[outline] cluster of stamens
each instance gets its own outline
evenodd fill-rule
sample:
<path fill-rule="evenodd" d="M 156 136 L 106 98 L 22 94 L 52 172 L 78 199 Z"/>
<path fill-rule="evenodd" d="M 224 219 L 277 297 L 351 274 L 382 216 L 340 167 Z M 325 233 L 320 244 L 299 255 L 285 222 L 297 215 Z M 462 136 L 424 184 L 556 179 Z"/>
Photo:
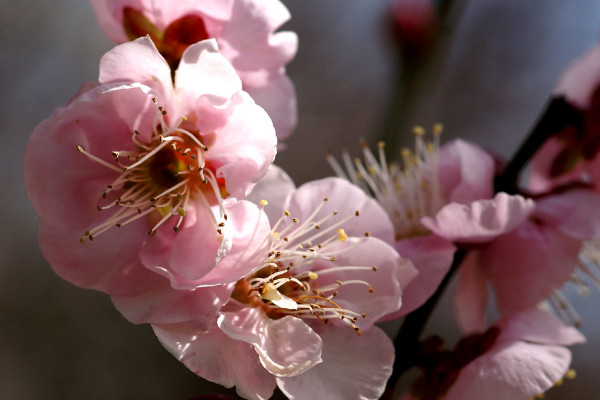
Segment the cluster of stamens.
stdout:
<path fill-rule="evenodd" d="M 590 291 L 589 281 L 598 288 L 600 288 L 600 278 L 598 270 L 600 263 L 600 238 L 591 238 L 584 242 L 580 251 L 579 258 L 575 269 L 568 282 L 576 291 L 579 295 L 585 297 L 589 295 Z M 575 308 L 568 299 L 563 292 L 565 288 L 561 288 L 553 291 L 548 298 L 548 304 L 556 316 L 560 318 L 564 323 L 578 327 L 582 324 L 580 316 Z"/>
<path fill-rule="evenodd" d="M 338 255 L 360 245 L 361 239 L 340 247 L 339 243 L 347 242 L 348 237 L 341 225 L 349 219 L 359 215 L 359 212 L 331 223 L 338 214 L 337 210 L 315 222 L 314 218 L 328 199 L 324 199 L 320 205 L 304 222 L 292 217 L 287 210 L 272 229 L 271 247 L 266 259 L 257 272 L 237 283 L 233 297 L 243 302 L 264 308 L 267 317 L 278 318 L 289 315 L 305 319 L 315 319 L 328 323 L 333 319 L 339 319 L 352 328 L 361 336 L 362 332 L 356 324 L 359 318 L 367 318 L 366 314 L 341 307 L 334 299 L 343 290 L 354 290 L 348 287 L 355 284 L 364 287 L 368 292 L 373 293 L 375 289 L 365 280 L 337 280 L 332 283 L 319 285 L 319 279 L 342 271 L 363 270 L 377 271 L 377 267 L 353 265 L 335 266 L 330 263 L 337 261 Z M 293 221 L 278 232 L 277 230 L 287 218 Z M 319 261 L 323 261 L 322 265 L 315 267 Z M 327 221 L 327 227 L 320 227 Z M 261 205 L 267 205 L 262 200 Z"/>
<path fill-rule="evenodd" d="M 330 153 L 326 155 L 327 159 L 337 175 L 352 182 L 374 196 L 390 216 L 395 227 L 397 239 L 408 238 L 428 233 L 420 222 L 421 217 L 434 215 L 444 204 L 443 196 L 438 177 L 439 139 L 443 129 L 440 124 L 435 124 L 429 137 L 422 127 L 416 126 L 413 130 L 415 137 L 415 147 L 414 151 L 407 148 L 401 150 L 401 163 L 387 163 L 384 151 L 385 146 L 383 142 L 378 143 L 378 158 L 374 155 L 365 143 L 361 142 L 364 159 L 357 158 L 353 160 L 346 150 L 342 152 L 343 168 Z"/>
<path fill-rule="evenodd" d="M 98 211 L 112 211 L 109 217 L 100 224 L 85 232 L 85 237 L 80 239 L 83 244 L 86 237 L 90 240 L 114 227 L 122 227 L 146 216 L 152 222 L 148 234 L 152 235 L 159 227 L 172 218 L 177 218 L 173 229 L 178 232 L 191 201 L 196 201 L 208 208 L 216 227 L 217 233 L 221 236 L 224 223 L 227 218 L 222 201 L 223 197 L 227 195 L 210 167 L 206 165 L 204 154 L 208 151 L 208 147 L 204 145 L 199 136 L 181 127 L 188 118 L 182 117 L 175 126 L 170 127 L 165 120 L 167 112 L 153 100 L 157 108 L 153 131 L 149 142 L 144 142 L 139 139 L 140 132 L 135 130 L 130 138 L 137 150 L 116 150 L 112 152 L 112 163 L 86 151 L 81 145 L 77 150 L 93 161 L 115 172 L 118 176 L 112 183 L 108 184 L 97 206 Z M 220 213 L 216 217 L 210 208 L 215 204 L 219 206 Z"/>

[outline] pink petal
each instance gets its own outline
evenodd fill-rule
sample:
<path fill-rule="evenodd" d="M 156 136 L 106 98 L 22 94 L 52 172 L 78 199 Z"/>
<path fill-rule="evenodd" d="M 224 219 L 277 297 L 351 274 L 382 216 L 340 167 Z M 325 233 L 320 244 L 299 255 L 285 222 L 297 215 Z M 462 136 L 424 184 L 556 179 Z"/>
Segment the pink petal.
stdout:
<path fill-rule="evenodd" d="M 585 342 L 585 338 L 578 330 L 561 322 L 551 315 L 538 309 L 532 309 L 514 314 L 507 318 L 502 319 L 497 325 L 502 328 L 498 341 L 522 340 L 540 344 L 570 345 Z"/>
<path fill-rule="evenodd" d="M 272 33 L 291 17 L 284 4 L 277 0 L 238 0 L 234 6 L 230 23 L 226 26 L 221 35 L 220 39 L 223 43 L 223 52 L 237 69 L 242 71 L 255 70 L 266 70 L 273 69 L 277 70 L 290 61 L 297 51 L 297 39 L 295 34 L 288 32 Z"/>
<path fill-rule="evenodd" d="M 162 278 L 144 268 L 139 261 L 137 252 L 146 236 L 146 228 L 139 224 L 131 224 L 120 229 L 118 236 L 107 234 L 98 236 L 93 242 L 80 243 L 81 232 L 76 231 L 59 229 L 41 219 L 38 231 L 38 238 L 41 251 L 56 273 L 64 279 L 78 286 L 101 291 L 109 294 L 124 295 L 138 293 Z"/>
<path fill-rule="evenodd" d="M 326 326 L 319 330 L 319 334 L 323 340 L 323 363 L 319 364 L 302 374 L 291 378 L 277 378 L 278 386 L 289 399 L 306 400 L 312 399 L 345 400 L 357 399 L 366 400 L 374 400 L 380 397 L 391 374 L 394 357 L 394 349 L 392 343 L 381 329 L 374 327 L 359 337 L 353 330 L 341 328 L 330 329 Z"/>
<path fill-rule="evenodd" d="M 179 288 L 186 288 L 186 282 L 198 280 L 208 274 L 230 249 L 232 234 L 224 228 L 224 235 L 219 235 L 216 230 L 217 228 L 208 212 L 219 213 L 214 210 L 210 210 L 199 204 L 196 208 L 190 207 L 183 224 L 178 233 L 171 230 L 163 229 L 158 231 L 148 240 L 140 254 L 140 258 L 145 266 L 152 271 L 159 273 L 173 280 L 173 284 Z"/>
<path fill-rule="evenodd" d="M 214 165 L 219 166 L 216 172 L 217 178 L 224 178 L 227 191 L 234 197 L 243 198 L 249 193 L 255 182 L 265 175 L 276 154 L 276 135 L 271 121 L 266 113 L 259 107 L 246 94 L 239 94 L 243 102 L 235 106 L 233 112 L 229 117 L 225 126 L 217 132 L 217 136 L 214 143 L 207 153 L 207 158 Z"/>
<path fill-rule="evenodd" d="M 296 93 L 293 82 L 287 75 L 282 75 L 263 86 L 254 87 L 246 85 L 244 88 L 250 95 L 258 105 L 265 109 L 273 122 L 277 135 L 279 141 L 286 139 L 296 127 L 297 123 L 297 106 Z"/>
<path fill-rule="evenodd" d="M 288 195 L 296 189 L 295 184 L 286 172 L 276 165 L 272 164 L 265 176 L 258 181 L 246 198 L 248 200 L 257 204 L 262 200 L 267 200 L 268 204 L 264 210 L 273 226 L 283 214 L 286 199 Z"/>
<path fill-rule="evenodd" d="M 125 296 L 112 296 L 113 305 L 130 321 L 137 324 L 145 323 L 160 324 L 171 324 L 193 320 L 198 327 L 206 330 L 216 327 L 217 318 L 221 307 L 229 300 L 234 285 L 223 285 L 206 288 L 199 288 L 191 290 L 174 290 L 166 279 L 161 279 L 142 293 Z"/>
<path fill-rule="evenodd" d="M 33 133 L 27 145 L 24 164 L 24 172 L 27 193 L 36 211 L 42 219 L 58 227 L 80 230 L 79 234 L 92 227 L 92 223 L 99 218 L 106 217 L 109 213 L 99 216 L 97 209 L 98 202 L 107 185 L 119 176 L 118 172 L 96 163 L 77 151 L 77 146 L 82 146 L 85 150 L 106 161 L 113 162 L 112 150 L 132 150 L 135 146 L 130 139 L 134 129 L 139 129 L 143 132 L 150 128 L 156 112 L 148 94 L 149 87 L 137 85 L 102 85 L 86 91 L 76 98 L 66 107 L 58 109 L 51 118 L 42 122 Z"/>
<path fill-rule="evenodd" d="M 301 222 L 308 218 L 319 205 L 324 205 L 312 221 L 316 221 L 337 211 L 336 215 L 329 220 L 320 224 L 322 229 L 337 223 L 343 219 L 351 217 L 341 225 L 349 236 L 363 236 L 367 231 L 372 236 L 380 239 L 390 244 L 394 244 L 394 231 L 392 223 L 383 208 L 372 198 L 368 196 L 359 188 L 340 178 L 327 178 L 319 180 L 312 181 L 300 186 L 288 199 L 286 208 L 290 211 L 292 217 L 298 218 Z M 356 211 L 359 211 L 359 217 L 355 216 Z M 329 201 L 323 202 L 326 197 Z"/>
<path fill-rule="evenodd" d="M 269 250 L 271 230 L 267 216 L 255 205 L 246 201 L 240 201 L 228 209 L 228 219 L 232 232 L 232 247 L 228 254 L 207 274 L 197 281 L 195 285 L 211 285 L 237 281 L 259 267 L 266 258 Z"/>
<path fill-rule="evenodd" d="M 244 308 L 234 313 L 223 313 L 219 319 L 218 324 L 222 331 L 233 339 L 243 341 L 253 345 L 265 369 L 277 376 L 295 376 L 304 372 L 321 362 L 321 351 L 322 343 L 320 337 L 303 321 L 297 317 L 288 316 L 275 320 L 266 317 L 260 309 Z"/>
<path fill-rule="evenodd" d="M 208 331 L 203 331 L 199 329 L 192 323 L 169 325 L 153 325 L 154 332 L 164 347 L 196 374 L 208 380 L 229 388 L 235 385 L 237 393 L 245 399 L 258 400 L 266 400 L 271 397 L 276 385 L 275 378 L 262 367 L 254 350 L 247 343 L 231 339 L 218 328 Z"/>
<path fill-rule="evenodd" d="M 454 301 L 454 313 L 459 327 L 464 334 L 482 333 L 485 329 L 485 314 L 488 303 L 488 291 L 486 279 L 482 269 L 478 263 L 479 259 L 475 253 L 470 252 L 462 262 L 458 274 L 458 283 L 455 290 Z"/>
<path fill-rule="evenodd" d="M 569 65 L 559 80 L 553 94 L 557 96 L 565 96 L 567 100 L 577 106 L 584 108 L 589 107 L 592 95 L 600 83 L 600 46 L 597 45 Z"/>
<path fill-rule="evenodd" d="M 527 221 L 513 231 L 498 238 L 481 252 L 480 264 L 483 268 L 494 288 L 497 305 L 503 315 L 532 307 L 549 296 L 553 291 L 561 287 L 571 275 L 578 261 L 578 254 L 581 246 L 581 242 L 568 237 L 554 229 L 545 227 L 542 223 L 536 223 Z"/>
<path fill-rule="evenodd" d="M 529 399 L 553 387 L 554 383 L 563 377 L 572 361 L 570 351 L 562 347 L 533 344 L 522 342 L 508 342 L 495 347 L 493 351 L 489 352 L 475 360 L 461 370 L 459 377 L 444 399 L 449 400 L 482 400 Z"/>
<path fill-rule="evenodd" d="M 336 281 L 357 281 L 362 283 L 343 285 L 337 290 L 338 294 L 333 301 L 341 307 L 361 314 L 365 313 L 367 317 L 359 319 L 356 323 L 361 329 L 366 330 L 383 316 L 397 311 L 401 305 L 402 289 L 407 286 L 417 273 L 411 262 L 406 259 L 402 259 L 394 249 L 386 243 L 374 237 L 362 239 L 350 239 L 335 246 L 336 250 L 342 251 L 333 262 L 322 260 L 316 261 L 311 271 L 318 273 L 317 286 L 322 287 L 336 284 Z M 350 269 L 357 266 L 364 266 L 361 270 Z M 336 268 L 335 272 L 327 273 L 329 268 Z M 370 284 L 374 291 L 370 291 L 366 284 Z M 376 266 L 376 271 L 372 271 L 372 266 Z M 340 322 L 343 327 L 348 326 Z M 351 249 L 343 251 L 346 247 Z"/>
<path fill-rule="evenodd" d="M 123 8 L 127 6 L 132 7 L 144 13 L 158 28 L 162 30 L 173 21 L 185 15 L 193 14 L 201 16 L 208 28 L 216 23 L 211 20 L 229 20 L 233 0 L 221 0 L 217 2 L 208 0 L 179 0 L 175 2 L 168 0 L 120 0 L 116 1 L 106 0 L 90 0 L 100 26 L 109 39 L 117 44 L 129 41 L 123 27 Z M 215 29 L 209 29 L 210 33 Z"/>
<path fill-rule="evenodd" d="M 191 101 L 195 98 L 205 95 L 209 95 L 215 98 L 214 104 L 222 104 L 236 93 L 242 89 L 240 80 L 235 70 L 227 60 L 220 53 L 218 49 L 217 42 L 213 39 L 208 39 L 189 46 L 182 55 L 181 61 L 175 75 L 175 87 L 183 94 L 185 99 L 189 99 Z"/>
<path fill-rule="evenodd" d="M 421 306 L 435 291 L 450 268 L 456 248 L 452 243 L 444 239 L 434 235 L 429 235 L 410 239 L 402 240 L 397 242 L 395 247 L 401 256 L 412 261 L 418 273 L 415 278 L 404 291 L 402 301 L 402 306 L 399 311 L 384 318 L 384 320 L 393 320 L 405 315 Z"/>
<path fill-rule="evenodd" d="M 444 189 L 446 199 L 450 202 L 456 202 L 466 204 L 476 200 L 491 198 L 493 193 L 493 179 L 495 171 L 495 165 L 491 156 L 481 148 L 471 143 L 458 139 L 443 146 L 440 152 L 439 165 L 439 172 L 440 182 Z"/>
<path fill-rule="evenodd" d="M 98 79 L 100 83 L 131 82 L 136 82 L 144 84 L 150 87 L 163 96 L 162 101 L 166 103 L 167 107 L 172 103 L 173 91 L 173 86 L 171 82 L 171 71 L 169 66 L 165 60 L 160 54 L 152 41 L 149 37 L 143 37 L 117 46 L 112 49 L 103 56 L 100 62 L 100 71 Z"/>
<path fill-rule="evenodd" d="M 600 196 L 592 190 L 570 190 L 566 192 L 542 198 L 537 202 L 537 207 L 533 217 L 544 221 L 548 227 L 555 227 L 570 237 L 581 239 L 585 239 L 600 236 L 600 213 L 596 212 L 600 209 Z"/>
<path fill-rule="evenodd" d="M 528 217 L 533 211 L 535 204 L 531 199 L 526 199 L 519 195 L 508 195 L 504 193 L 499 193 L 491 200 L 477 200 L 468 205 L 456 203 L 451 203 L 443 207 L 434 218 L 424 216 L 421 221 L 426 227 L 438 235 L 452 241 L 478 243 L 488 241 L 499 235 L 507 232 L 513 229 Z"/>
<path fill-rule="evenodd" d="M 535 154 L 531 162 L 531 171 L 528 178 L 527 185 L 527 190 L 537 193 L 542 193 L 550 191 L 554 187 L 576 181 L 580 181 L 583 175 L 584 163 L 579 163 L 567 172 L 557 177 L 551 177 L 551 169 L 556 158 L 566 147 L 564 142 L 560 139 L 556 137 L 550 137 Z"/>

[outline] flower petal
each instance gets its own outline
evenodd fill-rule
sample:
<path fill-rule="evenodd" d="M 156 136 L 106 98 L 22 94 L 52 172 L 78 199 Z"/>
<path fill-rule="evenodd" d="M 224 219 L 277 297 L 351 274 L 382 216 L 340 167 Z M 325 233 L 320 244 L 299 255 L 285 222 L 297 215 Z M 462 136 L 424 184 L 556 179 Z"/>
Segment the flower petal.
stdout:
<path fill-rule="evenodd" d="M 323 229 L 347 217 L 353 216 L 341 225 L 349 236 L 362 237 L 367 231 L 372 236 L 380 239 L 390 244 L 394 244 L 394 231 L 393 226 L 387 214 L 379 204 L 372 198 L 368 196 L 358 187 L 341 178 L 327 178 L 319 180 L 312 181 L 300 186 L 288 199 L 286 208 L 290 211 L 291 215 L 302 221 L 310 216 L 315 209 L 322 203 L 321 211 L 311 220 L 316 221 L 337 211 L 337 215 L 320 225 Z M 360 214 L 358 218 L 354 217 L 357 210 Z M 323 202 L 326 197 L 329 201 Z"/>
<path fill-rule="evenodd" d="M 333 400 L 377 400 L 383 392 L 388 378 L 391 374 L 394 357 L 394 349 L 392 343 L 381 329 L 374 327 L 360 336 L 348 329 L 331 329 L 325 326 L 319 329 L 319 334 L 323 340 L 323 358 L 324 362 L 297 376 L 288 378 L 277 378 L 278 386 L 288 398 L 298 400 L 322 399 Z"/>
<path fill-rule="evenodd" d="M 235 385 L 237 393 L 245 399 L 254 400 L 266 400 L 271 397 L 276 385 L 275 378 L 262 367 L 252 347 L 246 343 L 229 338 L 220 329 L 216 328 L 210 331 L 201 331 L 193 322 L 169 325 L 153 325 L 154 332 L 164 347 L 196 374 L 208 380 L 229 388 Z"/>
<path fill-rule="evenodd" d="M 471 143 L 458 139 L 444 145 L 440 151 L 439 168 L 439 172 L 440 182 L 444 189 L 446 199 L 450 202 L 455 202 L 467 204 L 473 201 L 492 197 L 493 191 L 493 180 L 495 169 L 495 165 L 491 156 L 481 148 Z"/>
<path fill-rule="evenodd" d="M 468 205 L 456 203 L 451 203 L 443 207 L 434 218 L 424 217 L 421 221 L 426 227 L 438 235 L 452 241 L 478 243 L 488 241 L 499 235 L 512 230 L 532 213 L 536 204 L 530 199 L 526 199 L 519 195 L 509 195 L 505 193 L 499 193 L 491 200 L 481 200 L 475 201 Z"/>
<path fill-rule="evenodd" d="M 136 82 L 144 84 L 152 88 L 165 97 L 161 100 L 168 109 L 171 104 L 173 95 L 173 86 L 171 82 L 171 70 L 165 59 L 161 56 L 153 42 L 149 37 L 144 37 L 116 46 L 105 54 L 101 59 L 100 64 L 99 82 L 104 83 L 127 82 Z"/>
<path fill-rule="evenodd" d="M 193 101 L 194 99 L 204 95 L 209 95 L 221 100 L 217 103 L 223 104 L 224 102 L 242 89 L 241 82 L 235 70 L 229 62 L 220 54 L 217 43 L 214 39 L 208 39 L 189 46 L 182 55 L 181 61 L 175 75 L 175 87 L 183 94 L 184 98 Z"/>
<path fill-rule="evenodd" d="M 373 237 L 362 239 L 350 239 L 335 246 L 340 252 L 335 261 L 320 260 L 315 262 L 314 267 L 310 269 L 318 275 L 316 282 L 319 287 L 336 286 L 336 282 L 342 282 L 334 302 L 341 307 L 362 314 L 366 314 L 366 318 L 359 318 L 356 323 L 361 329 L 366 330 L 383 316 L 397 311 L 402 304 L 402 289 L 407 286 L 417 273 L 411 262 L 406 259 L 402 259 L 394 249 L 386 243 Z M 335 272 L 327 273 L 327 269 L 335 268 Z M 376 266 L 376 272 L 371 268 Z M 364 267 L 356 270 L 355 267 Z"/>
<path fill-rule="evenodd" d="M 597 45 L 569 65 L 559 80 L 554 90 L 555 96 L 565 96 L 569 102 L 583 108 L 589 107 L 593 93 L 597 89 L 600 82 L 600 46 Z"/>
<path fill-rule="evenodd" d="M 216 327 L 217 316 L 221 308 L 229 299 L 234 285 L 223 285 L 206 288 L 199 288 L 191 290 L 177 290 L 172 288 L 167 279 L 161 279 L 146 290 L 138 294 L 123 296 L 112 296 L 113 305 L 130 321 L 134 323 L 171 324 L 193 320 L 198 327 L 206 330 Z"/>
<path fill-rule="evenodd" d="M 303 321 L 297 317 L 288 316 L 275 320 L 268 318 L 258 309 L 244 308 L 237 312 L 222 313 L 218 321 L 219 328 L 231 338 L 252 344 L 258 355 L 262 364 L 268 371 L 277 376 L 295 376 L 304 372 L 321 362 L 321 351 L 322 343 L 320 337 Z"/>
<path fill-rule="evenodd" d="M 458 283 L 455 290 L 454 301 L 454 313 L 456 317 L 457 323 L 463 333 L 467 334 L 480 333 L 484 331 L 485 327 L 485 314 L 488 303 L 488 291 L 486 279 L 482 269 L 478 263 L 479 260 L 476 253 L 469 252 L 461 264 L 458 274 Z"/>
<path fill-rule="evenodd" d="M 526 343 L 522 342 L 509 342 L 501 345 L 475 360 L 462 369 L 457 380 L 445 397 L 446 400 L 482 400 L 529 399 L 553 387 L 554 383 L 563 377 L 572 361 L 570 351 L 562 347 Z"/>
<path fill-rule="evenodd" d="M 450 242 L 443 238 L 433 235 L 429 235 L 411 239 L 401 240 L 396 243 L 395 247 L 402 257 L 411 260 L 418 274 L 413 281 L 411 281 L 404 291 L 402 299 L 402 306 L 399 311 L 384 318 L 384 320 L 393 320 L 405 315 L 419 307 L 434 293 L 451 266 L 456 247 Z"/>
<path fill-rule="evenodd" d="M 530 309 L 512 315 L 499 321 L 497 325 L 501 327 L 501 332 L 498 340 L 506 341 L 513 340 L 522 340 L 542 344 L 570 345 L 585 342 L 583 335 L 576 329 L 563 323 L 551 315 L 538 309 Z"/>
<path fill-rule="evenodd" d="M 532 307 L 549 296 L 555 290 L 561 287 L 571 275 L 578 261 L 578 256 L 581 245 L 581 241 L 573 239 L 551 228 L 545 227 L 542 221 L 531 222 L 527 221 L 516 229 L 499 237 L 481 252 L 481 257 L 479 263 L 484 269 L 487 276 L 494 288 L 498 308 L 504 315 Z"/>
<path fill-rule="evenodd" d="M 264 210 L 273 226 L 283 214 L 286 199 L 288 195 L 296 189 L 295 184 L 286 172 L 281 168 L 273 164 L 265 176 L 257 182 L 253 189 L 246 198 L 256 204 L 265 199 L 268 203 Z"/>

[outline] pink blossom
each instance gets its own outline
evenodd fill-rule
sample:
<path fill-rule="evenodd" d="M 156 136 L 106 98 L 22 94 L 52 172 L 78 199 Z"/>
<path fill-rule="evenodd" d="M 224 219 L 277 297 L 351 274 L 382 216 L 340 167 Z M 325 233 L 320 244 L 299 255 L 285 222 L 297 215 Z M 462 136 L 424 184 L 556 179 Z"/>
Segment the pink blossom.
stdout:
<path fill-rule="evenodd" d="M 564 346 L 585 342 L 584 338 L 576 329 L 566 326 L 548 314 L 534 309 L 521 312 L 500 320 L 482 335 L 473 335 L 462 340 L 451 355 L 444 358 L 445 363 L 438 373 L 431 371 L 430 378 L 422 378 L 403 399 L 485 400 L 527 400 L 545 392 L 571 373 L 568 369 L 571 361 L 571 354 Z M 441 368 L 439 364 L 432 368 Z"/>
<path fill-rule="evenodd" d="M 375 237 L 377 232 L 391 239 L 391 225 L 383 210 L 360 190 L 343 180 L 332 178 L 308 183 L 291 192 L 281 204 L 281 189 L 290 188 L 290 182 L 281 171 L 276 170 L 250 194 L 263 199 L 261 205 L 281 211 L 271 222 L 272 230 L 265 239 L 271 248 L 262 254 L 255 254 L 237 261 L 254 265 L 253 272 L 240 279 L 231 293 L 231 300 L 221 308 L 216 326 L 209 329 L 193 320 L 174 324 L 154 324 L 154 330 L 162 344 L 196 374 L 228 387 L 236 386 L 238 394 L 247 399 L 268 399 L 277 385 L 291 399 L 377 399 L 383 391 L 393 363 L 393 344 L 380 329 L 372 326 L 380 317 L 396 310 L 401 306 L 401 292 L 416 273 L 409 261 L 402 259 L 388 243 Z M 198 292 L 209 292 L 216 289 L 205 287 L 194 290 Z"/>
<path fill-rule="evenodd" d="M 214 41 L 206 41 L 190 46 L 183 55 L 173 86 L 168 66 L 149 39 L 143 38 L 115 47 L 101 60 L 100 85 L 86 86 L 72 101 L 36 128 L 27 146 L 24 165 L 27 193 L 40 217 L 39 240 L 43 253 L 58 274 L 77 285 L 116 294 L 128 294 L 152 287 L 162 279 L 156 272 L 196 282 L 204 276 L 209 276 L 212 269 L 232 248 L 232 241 L 249 241 L 245 234 L 259 230 L 269 231 L 267 220 L 260 226 L 260 213 L 253 204 L 235 201 L 234 197 L 243 197 L 267 170 L 275 155 L 276 137 L 268 115 L 242 91 L 240 81 L 231 65 L 219 54 Z M 245 229 L 244 221 L 252 225 L 252 230 Z"/>
<path fill-rule="evenodd" d="M 242 80 L 244 88 L 260 106 L 266 109 L 273 121 L 280 140 L 286 138 L 296 126 L 296 102 L 294 86 L 285 73 L 285 66 L 295 55 L 297 48 L 297 37 L 295 33 L 287 31 L 274 33 L 291 16 L 280 0 L 226 0 L 212 1 L 200 0 L 160 1 L 138 0 L 90 0 L 101 27 L 110 40 L 116 43 L 123 43 L 146 35 L 150 36 L 171 67 L 175 70 L 184 51 L 189 45 L 208 38 L 216 39 L 223 55 L 231 62 Z"/>
<path fill-rule="evenodd" d="M 439 30 L 440 26 L 440 18 L 433 0 L 395 0 L 392 4 L 392 15 L 396 37 L 401 46 L 406 56 L 410 57 L 419 56 L 429 47 Z"/>
<path fill-rule="evenodd" d="M 554 91 L 554 97 L 563 97 L 574 115 L 578 115 L 578 120 L 571 121 L 545 143 L 532 160 L 532 172 L 528 188 L 538 193 L 550 191 L 557 186 L 578 182 L 591 182 L 598 187 L 600 180 L 600 157 L 598 153 L 600 145 L 600 45 L 596 45 L 582 56 L 570 64 L 559 79 Z"/>
<path fill-rule="evenodd" d="M 493 181 L 495 166 L 491 156 L 475 145 L 458 139 L 439 148 L 439 138 L 442 128 L 435 126 L 432 140 L 427 140 L 423 128 L 417 128 L 415 152 L 407 149 L 402 150 L 402 165 L 387 164 L 381 143 L 379 147 L 379 160 L 364 146 L 364 163 L 352 163 L 346 153 L 344 159 L 349 171 L 349 179 L 373 194 L 387 212 L 394 224 L 396 249 L 415 264 L 419 274 L 404 293 L 405 304 L 399 312 L 389 315 L 388 319 L 397 318 L 419 307 L 433 294 L 450 268 L 457 245 L 470 245 L 488 242 L 500 235 L 513 229 L 531 214 L 534 207 L 533 201 L 517 196 L 500 193 L 493 197 Z M 347 176 L 330 156 L 330 161 L 339 176 Z"/>
<path fill-rule="evenodd" d="M 530 308 L 548 298 L 560 315 L 567 306 L 565 318 L 576 324 L 578 318 L 559 292 L 561 288 L 577 269 L 593 276 L 584 262 L 594 261 L 597 255 L 593 254 L 586 260 L 581 260 L 582 250 L 587 239 L 599 237 L 600 217 L 597 212 L 600 206 L 600 197 L 591 190 L 579 189 L 537 199 L 535 212 L 515 229 L 497 238 L 492 242 L 471 253 L 461 266 L 455 300 L 455 311 L 459 323 L 465 332 L 480 331 L 485 324 L 484 316 L 488 301 L 488 283 L 492 287 L 497 307 L 502 314 L 506 315 Z"/>

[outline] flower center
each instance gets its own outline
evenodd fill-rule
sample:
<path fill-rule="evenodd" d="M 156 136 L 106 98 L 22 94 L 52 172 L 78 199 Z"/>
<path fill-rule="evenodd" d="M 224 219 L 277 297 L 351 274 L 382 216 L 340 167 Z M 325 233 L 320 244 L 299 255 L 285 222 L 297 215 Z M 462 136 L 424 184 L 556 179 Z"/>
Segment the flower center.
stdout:
<path fill-rule="evenodd" d="M 83 244 L 86 237 L 90 240 L 113 227 L 121 227 L 148 215 L 152 227 L 147 234 L 152 235 L 159 227 L 172 218 L 176 219 L 173 229 L 178 232 L 191 201 L 197 201 L 208 209 L 219 234 L 227 216 L 223 207 L 222 198 L 227 197 L 224 180 L 216 178 L 213 168 L 204 156 L 209 150 L 201 140 L 200 135 L 182 128 L 187 118 L 183 116 L 175 127 L 169 127 L 165 121 L 166 111 L 157 104 L 157 116 L 151 138 L 147 143 L 138 139 L 140 132 L 135 130 L 131 139 L 138 151 L 116 150 L 112 152 L 112 164 L 88 152 L 79 145 L 77 149 L 91 160 L 118 173 L 116 179 L 107 186 L 97 206 L 100 212 L 108 210 L 113 211 L 103 223 L 85 232 L 85 237 L 80 239 Z M 219 216 L 215 216 L 210 208 L 214 205 L 218 205 L 220 210 Z"/>
<path fill-rule="evenodd" d="M 360 335 L 362 333 L 356 323 L 359 318 L 366 318 L 367 314 L 341 307 L 334 299 L 343 290 L 366 290 L 373 294 L 374 288 L 365 280 L 335 280 L 335 275 L 345 271 L 368 270 L 377 271 L 377 266 L 349 265 L 339 266 L 335 265 L 338 256 L 360 244 L 361 240 L 351 242 L 341 225 L 347 220 L 360 214 L 351 215 L 329 224 L 325 229 L 320 226 L 326 222 L 339 217 L 336 211 L 315 222 L 314 218 L 327 200 L 323 201 L 305 222 L 291 216 L 287 210 L 272 230 L 270 250 L 257 272 L 237 282 L 232 297 L 241 303 L 254 307 L 261 307 L 269 318 L 277 319 L 289 315 L 305 319 L 315 319 L 327 323 L 332 319 L 338 319 L 355 330 Z M 277 230 L 284 220 L 291 218 L 292 222 L 279 231 Z M 352 286 L 363 287 L 358 289 Z"/>
<path fill-rule="evenodd" d="M 443 129 L 440 124 L 436 124 L 433 128 L 429 137 L 423 128 L 418 126 L 414 127 L 415 141 L 415 147 L 414 151 L 407 148 L 401 150 L 402 164 L 387 163 L 384 151 L 385 145 L 382 141 L 378 145 L 378 158 L 374 155 L 364 142 L 360 142 L 363 149 L 364 159 L 356 158 L 352 160 L 347 152 L 341 153 L 346 172 L 329 153 L 327 159 L 337 175 L 350 181 L 373 195 L 387 212 L 394 224 L 397 240 L 419 236 L 430 232 L 420 223 L 421 217 L 434 215 L 444 205 L 444 201 L 438 175 L 439 170 L 439 138 Z"/>
<path fill-rule="evenodd" d="M 191 14 L 183 16 L 173 21 L 162 32 L 141 12 L 129 6 L 123 8 L 123 27 L 129 39 L 133 40 L 144 36 L 149 35 L 152 40 L 171 68 L 172 72 L 176 71 L 183 53 L 188 46 L 203 40 L 210 38 L 203 20 L 200 16 Z"/>

